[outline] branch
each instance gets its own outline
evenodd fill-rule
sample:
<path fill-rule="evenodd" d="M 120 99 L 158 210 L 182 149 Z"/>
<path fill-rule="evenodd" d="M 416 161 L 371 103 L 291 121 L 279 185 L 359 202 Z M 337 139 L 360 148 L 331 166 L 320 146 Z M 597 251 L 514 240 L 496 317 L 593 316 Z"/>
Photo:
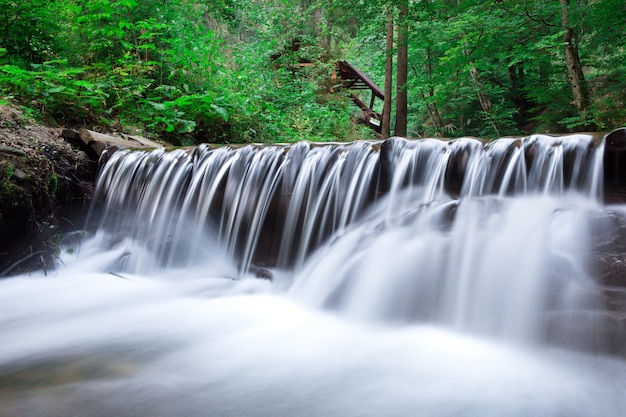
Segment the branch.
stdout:
<path fill-rule="evenodd" d="M 36 251 L 17 261 L 0 273 L 0 277 L 5 277 L 21 264 L 30 259 L 38 255 L 43 256 L 43 252 L 41 251 Z"/>

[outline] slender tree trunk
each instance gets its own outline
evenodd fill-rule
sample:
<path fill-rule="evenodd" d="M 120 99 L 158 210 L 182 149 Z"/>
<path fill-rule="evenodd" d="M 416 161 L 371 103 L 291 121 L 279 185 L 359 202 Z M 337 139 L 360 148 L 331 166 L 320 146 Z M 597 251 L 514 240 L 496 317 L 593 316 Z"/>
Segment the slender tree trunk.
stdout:
<path fill-rule="evenodd" d="M 396 89 L 396 117 L 394 133 L 397 136 L 407 137 L 407 121 L 408 111 L 407 90 L 408 68 L 408 0 L 401 0 L 399 4 L 398 46 Z"/>
<path fill-rule="evenodd" d="M 441 128 L 443 124 L 436 102 L 434 100 L 429 104 L 425 97 L 423 93 L 422 94 L 426 103 L 427 109 L 431 117 L 437 136 L 442 136 Z M 432 52 L 430 48 L 427 49 L 427 68 L 430 85 L 429 91 L 429 95 L 432 100 L 434 98 L 434 83 L 433 79 L 432 56 Z"/>
<path fill-rule="evenodd" d="M 384 100 L 382 116 L 382 123 L 381 134 L 386 138 L 390 136 L 391 119 L 392 97 L 393 73 L 393 35 L 394 31 L 393 16 L 393 6 L 389 3 L 387 6 L 386 43 L 386 61 L 385 72 L 384 95 Z"/>
<path fill-rule="evenodd" d="M 573 103 L 579 112 L 581 113 L 587 110 L 590 104 L 589 93 L 585 80 L 579 55 L 577 38 L 574 30 L 570 26 L 569 10 L 570 0 L 559 0 L 561 7 L 561 23 L 564 31 L 563 36 L 565 57 L 568 71 L 568 77 L 573 96 Z"/>
<path fill-rule="evenodd" d="M 320 57 L 322 62 L 328 62 L 328 60 L 331 56 L 331 41 L 332 43 L 331 33 L 328 20 L 324 18 L 322 10 L 318 10 L 314 13 L 315 25 L 315 31 L 319 38 L 319 44 L 322 50 L 322 56 Z"/>
<path fill-rule="evenodd" d="M 327 30 L 326 33 L 321 34 L 321 47 L 323 51 L 322 57 L 321 58 L 322 62 L 328 62 L 329 58 L 330 56 L 331 58 L 331 51 L 332 37 L 330 31 Z"/>
<path fill-rule="evenodd" d="M 472 80 L 476 90 L 480 105 L 483 111 L 488 114 L 491 121 L 491 125 L 498 136 L 500 135 L 497 125 L 493 117 L 493 108 L 492 103 L 488 95 L 483 92 L 481 86 L 478 69 L 475 67 L 471 67 L 470 72 Z"/>
<path fill-rule="evenodd" d="M 492 103 L 488 95 L 481 91 L 481 85 L 478 74 L 478 70 L 476 67 L 472 67 L 470 70 L 471 77 L 476 90 L 480 105 L 483 110 L 488 113 L 492 113 L 493 111 Z"/>
<path fill-rule="evenodd" d="M 423 91 L 420 91 L 422 97 L 425 103 L 426 109 L 433 124 L 433 126 L 436 132 L 436 137 L 440 137 L 441 135 L 439 127 L 439 116 L 436 104 L 430 105 L 426 96 Z"/>
<path fill-rule="evenodd" d="M 526 97 L 524 92 L 525 82 L 525 78 L 524 63 L 517 63 L 508 67 L 507 70 L 510 86 L 509 90 L 511 95 L 512 100 L 517 109 L 516 123 L 520 129 L 525 130 L 531 115 L 531 109 L 536 106 Z"/>

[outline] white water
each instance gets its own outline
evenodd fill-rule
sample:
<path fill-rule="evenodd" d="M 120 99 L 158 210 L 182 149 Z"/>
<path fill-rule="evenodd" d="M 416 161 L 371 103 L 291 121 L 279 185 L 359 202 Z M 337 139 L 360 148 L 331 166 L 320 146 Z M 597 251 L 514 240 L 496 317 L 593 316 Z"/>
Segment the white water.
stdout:
<path fill-rule="evenodd" d="M 567 202 L 581 207 L 564 205 L 562 200 L 536 196 L 513 199 L 467 199 L 460 202 L 433 203 L 427 208 L 381 225 L 379 216 L 373 216 L 374 221 L 349 230 L 332 244 L 320 250 L 305 270 L 300 273 L 290 291 L 292 296 L 310 305 L 330 307 L 367 321 L 420 322 L 443 324 L 462 331 L 499 336 L 523 342 L 533 342 L 541 340 L 551 317 L 558 315 L 563 322 L 557 327 L 568 327 L 566 320 L 576 323 L 581 331 L 584 326 L 602 327 L 601 318 L 594 322 L 594 316 L 602 307 L 598 289 L 591 278 L 586 260 L 590 256 L 588 218 L 596 208 L 585 200 L 573 198 Z M 580 343 L 594 345 L 593 335 Z M 582 315 L 589 323 L 581 322 Z"/>
<path fill-rule="evenodd" d="M 591 217 L 605 209 L 587 194 L 563 191 L 562 176 L 526 173 L 537 181 L 538 193 L 505 198 L 509 190 L 528 187 L 516 151 L 507 156 L 511 164 L 496 195 L 484 195 L 485 188 L 497 189 L 494 173 L 468 162 L 474 186 L 466 184 L 459 201 L 441 195 L 442 176 L 420 177 L 423 164 L 436 171 L 446 166 L 438 156 L 439 143 L 432 143 L 433 150 L 403 160 L 390 193 L 379 200 L 358 220 L 353 212 L 333 208 L 342 222 L 337 234 L 310 256 L 295 254 L 303 260 L 292 269 L 275 269 L 273 282 L 240 275 L 232 244 L 224 244 L 223 226 L 198 229 L 198 218 L 175 218 L 175 231 L 155 227 L 175 214 L 159 212 L 172 204 L 177 189 L 163 178 L 184 175 L 185 165 L 176 165 L 143 192 L 160 198 L 157 205 L 144 198 L 133 208 L 159 233 L 143 235 L 143 230 L 126 221 L 127 234 L 99 232 L 62 257 L 66 265 L 47 277 L 35 275 L 0 281 L 0 416 L 246 416 L 603 417 L 622 416 L 626 407 L 626 360 L 592 352 L 605 346 L 597 331 L 604 326 L 601 293 L 589 268 Z M 193 263 L 162 262 L 187 244 L 194 249 Z M 250 174 L 242 185 L 232 184 L 234 194 L 242 194 L 249 183 L 272 185 L 272 181 Z M 171 251 L 149 239 L 173 237 L 182 236 Z M 224 221 L 238 231 L 246 222 L 235 217 Z M 540 160 L 542 167 L 560 165 L 553 155 Z M 210 193 L 210 183 L 199 181 L 190 188 Z M 412 172 L 412 186 L 401 188 L 404 172 Z M 181 210 L 184 214 L 197 201 L 187 196 Z M 356 202 L 360 186 L 345 188 Z M 269 151 L 257 157 L 277 161 L 276 153 Z M 127 206 L 135 201 L 111 193 Z M 313 226 L 316 221 L 292 219 Z M 327 192 L 341 194 L 329 184 Z M 593 183 L 584 189 L 594 195 Z M 210 202 L 196 214 L 206 213 Z M 234 165 L 233 155 L 223 155 Z"/>
<path fill-rule="evenodd" d="M 98 256 L 88 265 L 78 262 L 53 277 L 27 277 L 0 282 L 0 310 L 3 342 L 0 346 L 0 415 L 5 416 L 279 416 L 477 416 L 591 417 L 620 416 L 626 408 L 626 363 L 621 360 L 547 347 L 523 347 L 497 339 L 477 337 L 432 324 L 390 325 L 354 321 L 317 310 L 306 309 L 287 297 L 272 293 L 271 284 L 260 280 L 231 281 L 210 278 L 205 269 L 126 279 L 88 270 L 98 269 Z"/>

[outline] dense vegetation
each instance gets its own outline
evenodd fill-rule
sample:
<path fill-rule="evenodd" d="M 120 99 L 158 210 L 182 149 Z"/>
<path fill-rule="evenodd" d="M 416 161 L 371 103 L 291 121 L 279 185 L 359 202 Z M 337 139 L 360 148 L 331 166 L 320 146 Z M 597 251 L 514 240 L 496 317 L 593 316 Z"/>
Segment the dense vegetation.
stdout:
<path fill-rule="evenodd" d="M 393 97 L 407 93 L 408 112 L 406 127 L 408 136 L 498 136 L 536 131 L 553 132 L 614 128 L 626 123 L 626 6 L 623 0 L 503 0 L 487 1 L 331 0 L 93 0 L 0 0 L 0 100 L 20 104 L 32 115 L 53 123 L 99 126 L 112 130 L 135 130 L 167 139 L 176 144 L 204 142 L 285 142 L 297 140 L 350 140 L 373 135 L 351 120 L 357 110 L 344 93 L 330 94 L 333 60 L 347 58 L 382 86 L 385 81 L 385 63 L 406 45 L 409 57 L 392 63 L 396 73 L 408 70 L 406 84 L 400 79 Z M 386 47 L 386 34 L 392 34 L 391 50 Z M 397 115 L 404 113 L 398 101 Z"/>

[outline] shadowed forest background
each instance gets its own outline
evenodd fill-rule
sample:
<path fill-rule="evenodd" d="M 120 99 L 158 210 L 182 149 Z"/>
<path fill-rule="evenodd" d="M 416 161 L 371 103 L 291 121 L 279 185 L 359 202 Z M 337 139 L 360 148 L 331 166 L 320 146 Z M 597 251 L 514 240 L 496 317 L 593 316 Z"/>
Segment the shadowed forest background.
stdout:
<path fill-rule="evenodd" d="M 235 143 L 350 140 L 373 137 L 374 132 L 355 122 L 361 112 L 330 77 L 336 60 L 348 60 L 389 93 L 390 133 L 416 137 L 502 136 L 539 132 L 554 133 L 587 130 L 608 130 L 626 123 L 626 25 L 626 3 L 622 0 L 377 1 L 222 0 L 199 1 L 179 0 L 12 1 L 0 0 L 0 102 L 21 105 L 28 114 L 49 124 L 96 127 L 100 130 L 125 131 L 163 138 L 176 145 L 209 142 Z"/>

